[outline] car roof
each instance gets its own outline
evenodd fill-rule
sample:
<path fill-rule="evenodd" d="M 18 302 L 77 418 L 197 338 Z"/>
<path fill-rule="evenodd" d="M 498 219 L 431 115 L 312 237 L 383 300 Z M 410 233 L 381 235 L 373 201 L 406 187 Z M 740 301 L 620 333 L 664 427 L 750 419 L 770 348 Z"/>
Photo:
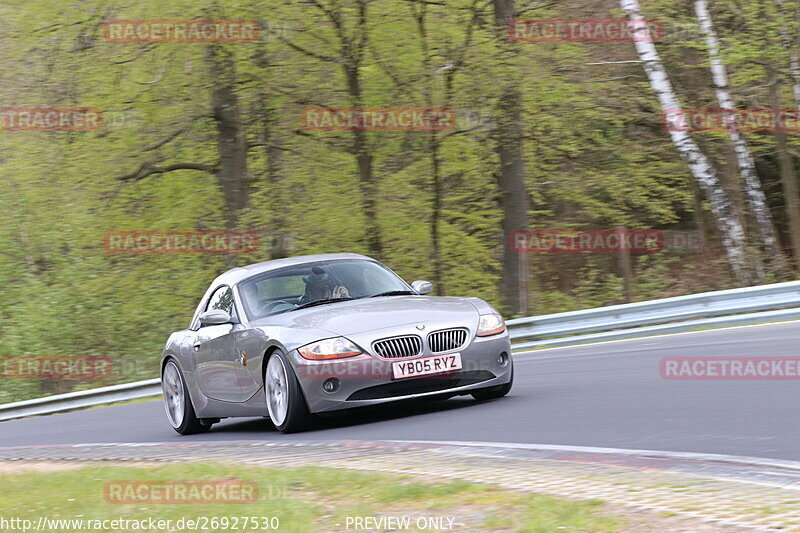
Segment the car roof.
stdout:
<path fill-rule="evenodd" d="M 360 254 L 350 253 L 332 253 L 328 254 L 318 254 L 292 257 L 261 262 L 234 268 L 225 272 L 216 278 L 211 286 L 228 285 L 233 285 L 243 280 L 262 273 L 285 267 L 300 265 L 311 262 L 337 260 L 354 260 L 352 259 L 374 261 L 374 259 Z"/>

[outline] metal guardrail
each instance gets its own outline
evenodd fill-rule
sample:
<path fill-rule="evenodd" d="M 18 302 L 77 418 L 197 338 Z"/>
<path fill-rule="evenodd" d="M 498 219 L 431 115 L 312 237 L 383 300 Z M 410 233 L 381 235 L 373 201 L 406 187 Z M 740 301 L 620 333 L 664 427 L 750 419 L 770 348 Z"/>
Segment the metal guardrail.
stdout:
<path fill-rule="evenodd" d="M 136 382 L 50 396 L 0 405 L 0 421 L 37 415 L 49 414 L 121 401 L 131 400 L 161 394 L 160 378 Z"/>
<path fill-rule="evenodd" d="M 514 351 L 636 337 L 706 328 L 751 324 L 800 318 L 800 281 L 791 282 L 710 292 L 684 296 L 570 312 L 515 319 L 506 322 L 513 341 Z"/>
<path fill-rule="evenodd" d="M 507 324 L 515 351 L 640 337 L 701 329 L 753 324 L 785 320 L 800 319 L 800 281 L 719 291 L 592 309 L 509 320 Z M 37 415 L 56 413 L 81 408 L 161 394 L 160 379 L 148 380 L 0 405 L 0 421 Z"/>

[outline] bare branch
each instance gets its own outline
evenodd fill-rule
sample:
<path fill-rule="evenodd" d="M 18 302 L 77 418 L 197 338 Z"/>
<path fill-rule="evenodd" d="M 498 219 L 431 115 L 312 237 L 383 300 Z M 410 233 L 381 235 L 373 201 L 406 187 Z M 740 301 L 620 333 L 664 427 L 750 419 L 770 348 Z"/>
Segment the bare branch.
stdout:
<path fill-rule="evenodd" d="M 284 43 L 290 47 L 306 55 L 323 61 L 330 62 L 337 62 L 341 60 L 335 57 L 319 54 L 310 50 L 308 50 L 294 43 L 289 41 L 284 38 L 280 38 Z"/>
<path fill-rule="evenodd" d="M 636 64 L 644 62 L 640 60 L 626 60 L 624 61 L 609 61 L 599 62 L 583 63 L 586 65 L 596 65 L 617 64 L 626 64 L 631 63 Z"/>
<path fill-rule="evenodd" d="M 367 13 L 367 0 L 359 0 L 359 37 L 355 46 L 356 58 L 357 63 L 361 63 L 368 40 Z"/>
<path fill-rule="evenodd" d="M 422 76 L 416 76 L 409 80 L 402 80 L 397 74 L 398 69 L 392 68 L 386 63 L 374 45 L 369 47 L 373 57 L 378 65 L 384 73 L 386 75 L 392 79 L 396 86 L 400 88 L 411 88 L 416 80 L 413 78 L 418 78 Z"/>
<path fill-rule="evenodd" d="M 562 2 L 558 1 L 556 2 L 552 2 L 545 4 L 534 6 L 532 4 L 517 11 L 516 15 L 518 16 L 523 14 L 527 12 L 554 6 L 559 4 Z"/>
<path fill-rule="evenodd" d="M 482 128 L 484 125 L 480 124 L 470 128 L 451 131 L 442 136 L 436 140 L 436 144 L 440 146 L 445 140 L 453 136 L 466 133 Z"/>
<path fill-rule="evenodd" d="M 116 180 L 123 181 L 138 181 L 154 174 L 161 174 L 179 170 L 200 170 L 208 172 L 213 172 L 216 168 L 217 164 L 213 165 L 209 165 L 197 163 L 176 163 L 161 167 L 155 166 L 153 163 L 147 162 L 142 164 L 135 172 L 117 177 Z"/>
<path fill-rule="evenodd" d="M 324 13 L 331 19 L 335 18 L 335 15 L 333 14 L 333 10 L 330 9 L 326 7 L 317 0 L 310 0 L 310 3 L 319 9 Z"/>
<path fill-rule="evenodd" d="M 118 61 L 114 61 L 113 64 L 124 64 L 132 62 L 136 60 L 146 53 L 151 51 L 155 49 L 155 45 L 153 43 L 149 43 L 141 48 L 132 58 Z"/>
<path fill-rule="evenodd" d="M 253 148 L 260 147 L 268 147 L 272 149 L 275 149 L 292 153 L 296 155 L 304 155 L 303 153 L 297 150 L 280 145 L 268 143 L 260 142 L 252 142 L 247 144 L 247 149 L 249 150 Z"/>
<path fill-rule="evenodd" d="M 643 76 L 637 75 L 625 75 L 621 76 L 603 79 L 596 79 L 586 80 L 582 83 L 596 83 L 616 81 L 629 78 L 640 78 Z"/>
<path fill-rule="evenodd" d="M 291 91 L 283 89 L 279 87 L 274 87 L 273 90 L 279 93 L 289 97 L 297 104 L 306 106 L 313 105 L 317 107 L 323 108 L 329 110 L 327 111 L 336 112 L 336 108 L 332 107 L 326 103 L 310 99 L 306 97 L 298 97 L 295 91 Z"/>
<path fill-rule="evenodd" d="M 182 126 L 161 140 L 153 144 L 146 146 L 141 150 L 145 152 L 155 150 L 165 145 L 173 140 L 188 130 L 189 126 L 196 120 L 204 116 L 205 115 L 197 115 L 190 118 L 187 123 Z"/>

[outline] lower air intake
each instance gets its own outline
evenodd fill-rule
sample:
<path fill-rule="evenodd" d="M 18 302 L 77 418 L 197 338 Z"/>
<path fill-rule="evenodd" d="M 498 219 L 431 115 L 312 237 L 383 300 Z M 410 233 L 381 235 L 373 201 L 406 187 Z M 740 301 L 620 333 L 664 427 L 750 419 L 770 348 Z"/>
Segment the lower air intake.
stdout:
<path fill-rule="evenodd" d="M 487 371 L 469 371 L 460 372 L 443 377 L 417 378 L 400 380 L 385 384 L 365 388 L 352 393 L 346 400 L 362 400 L 383 399 L 439 391 L 476 384 L 493 379 L 495 375 Z"/>

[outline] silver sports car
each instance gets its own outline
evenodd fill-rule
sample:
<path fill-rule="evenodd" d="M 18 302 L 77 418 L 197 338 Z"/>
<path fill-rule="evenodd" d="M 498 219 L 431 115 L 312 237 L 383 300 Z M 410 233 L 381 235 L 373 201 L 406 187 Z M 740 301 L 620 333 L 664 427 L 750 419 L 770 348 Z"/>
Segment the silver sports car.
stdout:
<path fill-rule="evenodd" d="M 313 414 L 410 398 L 468 395 L 480 400 L 504 397 L 512 387 L 513 369 L 509 337 L 502 317 L 494 308 L 479 298 L 424 296 L 433 289 L 427 281 L 408 284 L 380 262 L 358 254 L 326 254 L 274 260 L 229 270 L 214 280 L 199 303 L 189 327 L 168 337 L 161 363 L 161 378 L 168 421 L 179 434 L 203 432 L 224 417 L 268 417 L 280 432 L 293 432 L 309 427 Z"/>

